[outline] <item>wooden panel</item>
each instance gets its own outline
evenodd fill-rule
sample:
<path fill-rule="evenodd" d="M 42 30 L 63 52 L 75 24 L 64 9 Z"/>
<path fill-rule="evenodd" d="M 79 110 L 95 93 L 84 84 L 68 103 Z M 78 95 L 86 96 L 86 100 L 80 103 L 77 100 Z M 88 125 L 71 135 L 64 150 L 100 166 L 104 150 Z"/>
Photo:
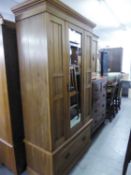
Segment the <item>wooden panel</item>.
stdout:
<path fill-rule="evenodd" d="M 89 120 L 91 113 L 91 88 L 85 88 L 84 97 L 84 106 L 86 106 L 84 112 L 84 116 L 85 118 L 83 119 L 88 120 Z"/>
<path fill-rule="evenodd" d="M 27 173 L 30 175 L 40 175 L 32 169 L 28 167 L 27 168 Z"/>
<path fill-rule="evenodd" d="M 16 174 L 17 174 L 15 160 L 14 150 L 13 146 L 7 143 L 3 143 L 0 139 L 0 163 L 4 163 L 4 165 L 5 165 Z"/>
<path fill-rule="evenodd" d="M 7 84 L 6 70 L 5 65 L 5 59 L 4 52 L 3 48 L 4 50 L 3 40 L 2 27 L 0 27 L 0 138 L 6 141 L 11 144 L 12 144 L 12 140 L 11 123 L 10 118 L 9 103 L 8 99 Z"/>
<path fill-rule="evenodd" d="M 91 42 L 92 38 L 90 34 L 86 32 L 85 33 L 85 51 L 83 67 L 84 84 L 83 89 L 83 97 L 84 99 L 83 104 L 84 120 L 89 120 L 90 116 L 91 108 Z"/>
<path fill-rule="evenodd" d="M 97 39 L 96 41 L 93 37 L 92 42 L 92 56 L 91 60 L 92 64 L 91 66 L 92 68 L 92 72 L 96 72 L 97 64 Z"/>
<path fill-rule="evenodd" d="M 19 79 L 18 58 L 17 51 L 16 38 L 16 34 L 15 27 L 14 23 L 9 22 L 2 19 L 3 22 L 1 23 L 0 28 L 0 163 L 2 163 L 8 167 L 10 169 L 16 174 L 20 173 L 24 170 L 25 166 L 25 154 L 23 141 L 24 133 L 23 134 L 22 116 L 21 104 L 20 95 Z"/>
<path fill-rule="evenodd" d="M 50 77 L 50 83 L 51 105 L 52 125 L 53 142 L 55 143 L 55 147 L 56 147 L 64 141 L 65 137 L 66 116 L 66 90 L 67 92 L 66 85 L 66 79 L 65 66 L 64 68 L 65 63 L 64 48 L 65 41 L 64 36 L 64 22 L 58 18 L 51 16 L 49 16 L 49 42 L 49 63 L 50 71 L 49 69 Z"/>
<path fill-rule="evenodd" d="M 38 175 L 53 175 L 53 171 L 52 156 L 51 154 L 47 152 L 47 153 L 42 151 L 42 149 L 38 149 L 32 145 L 31 145 L 27 143 L 26 142 L 26 146 L 27 156 L 28 154 L 27 159 L 28 167 L 27 170 L 28 170 L 30 175 L 34 174 L 34 175 L 38 173 Z"/>
<path fill-rule="evenodd" d="M 47 44 L 46 21 L 46 14 L 40 14 L 35 16 L 34 16 L 18 23 L 17 24 L 17 28 L 18 34 L 17 36 L 18 40 L 19 52 L 20 74 L 21 82 L 22 100 L 24 120 L 25 136 L 26 140 L 27 140 L 34 144 L 44 148 L 51 151 L 51 144 L 50 123 L 49 100 L 49 96 L 48 73 L 48 67 L 47 48 Z"/>
<path fill-rule="evenodd" d="M 15 173 L 17 168 L 17 174 L 22 173 L 25 167 L 25 153 L 23 141 L 24 136 L 23 129 L 22 113 L 21 106 L 20 89 L 19 78 L 18 59 L 17 51 L 16 36 L 15 25 L 12 23 L 5 22 L 2 26 L 3 35 L 4 53 L 4 61 L 5 65 L 3 66 L 6 70 L 5 69 L 6 75 L 7 86 L 8 96 L 9 110 L 10 114 L 8 119 L 6 116 L 6 112 L 3 117 L 6 119 L 6 125 L 8 125 L 8 122 L 11 127 L 11 131 L 6 130 L 4 131 L 8 136 L 12 135 L 12 141 L 14 149 L 14 155 L 10 154 L 10 158 L 11 162 L 10 164 L 16 164 L 16 167 L 13 169 Z M 7 147 L 6 148 L 9 152 L 10 148 Z M 6 143 L 6 141 L 4 138 L 3 142 Z M 4 159 L 2 163 L 6 163 Z M 8 165 L 9 168 L 12 165 Z M 15 160 L 14 161 L 14 156 L 15 156 Z M 7 156 L 6 154 L 3 155 Z M 8 159 L 8 157 L 5 158 Z M 8 141 L 7 144 L 9 143 Z"/>

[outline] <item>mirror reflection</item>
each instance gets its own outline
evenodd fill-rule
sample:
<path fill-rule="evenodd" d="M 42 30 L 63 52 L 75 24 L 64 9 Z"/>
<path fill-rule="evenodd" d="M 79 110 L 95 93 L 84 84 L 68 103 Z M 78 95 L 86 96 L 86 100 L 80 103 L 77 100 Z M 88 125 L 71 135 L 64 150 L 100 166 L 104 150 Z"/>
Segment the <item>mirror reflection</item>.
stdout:
<path fill-rule="evenodd" d="M 72 29 L 69 29 L 69 42 L 70 50 L 69 67 L 69 84 L 70 108 L 70 126 L 71 128 L 78 124 L 81 120 L 81 82 L 80 84 L 81 78 L 81 34 L 76 31 Z"/>

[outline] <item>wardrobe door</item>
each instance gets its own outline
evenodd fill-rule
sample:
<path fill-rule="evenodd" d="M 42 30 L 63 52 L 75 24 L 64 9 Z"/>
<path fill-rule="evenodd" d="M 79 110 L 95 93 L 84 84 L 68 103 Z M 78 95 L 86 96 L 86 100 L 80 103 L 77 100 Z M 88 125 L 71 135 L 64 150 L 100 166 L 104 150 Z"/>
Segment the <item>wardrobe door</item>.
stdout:
<path fill-rule="evenodd" d="M 83 85 L 83 55 L 83 48 L 84 32 L 82 29 L 72 24 L 67 23 L 66 25 L 67 39 L 67 51 L 68 55 L 67 74 L 68 98 L 68 117 L 70 128 L 69 126 L 70 135 L 74 134 L 83 124 L 82 122 L 83 120 L 83 114 L 82 107 L 83 95 L 82 91 Z"/>
<path fill-rule="evenodd" d="M 84 120 L 88 121 L 90 119 L 91 109 L 91 47 L 92 37 L 90 33 L 86 32 L 85 33 L 85 43 L 84 50 L 85 52 L 83 64 L 83 71 L 84 81 L 83 85 L 84 83 L 83 90 L 83 106 Z"/>
<path fill-rule="evenodd" d="M 50 89 L 50 102 L 52 129 L 53 144 L 53 148 L 57 147 L 63 143 L 65 139 L 67 130 L 66 128 L 67 124 L 67 120 L 66 122 L 67 117 L 66 110 L 67 112 L 66 105 L 67 88 L 66 83 L 66 62 L 67 60 L 65 56 L 65 26 L 64 21 L 54 16 L 49 15 L 48 32 L 49 44 L 48 42 L 49 60 L 49 69 Z"/>

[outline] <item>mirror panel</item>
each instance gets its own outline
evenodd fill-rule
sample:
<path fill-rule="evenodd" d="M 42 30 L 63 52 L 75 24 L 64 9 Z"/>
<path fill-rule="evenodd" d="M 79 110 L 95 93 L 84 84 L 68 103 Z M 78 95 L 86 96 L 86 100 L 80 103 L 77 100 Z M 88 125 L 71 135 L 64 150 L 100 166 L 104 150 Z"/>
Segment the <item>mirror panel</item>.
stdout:
<path fill-rule="evenodd" d="M 82 63 L 81 57 L 82 59 L 81 54 L 82 53 L 81 50 L 82 50 L 81 46 L 82 34 L 72 29 L 69 29 L 69 47 L 70 51 L 69 64 L 69 88 L 70 112 L 70 127 L 72 128 L 78 124 L 81 120 L 81 61 Z"/>

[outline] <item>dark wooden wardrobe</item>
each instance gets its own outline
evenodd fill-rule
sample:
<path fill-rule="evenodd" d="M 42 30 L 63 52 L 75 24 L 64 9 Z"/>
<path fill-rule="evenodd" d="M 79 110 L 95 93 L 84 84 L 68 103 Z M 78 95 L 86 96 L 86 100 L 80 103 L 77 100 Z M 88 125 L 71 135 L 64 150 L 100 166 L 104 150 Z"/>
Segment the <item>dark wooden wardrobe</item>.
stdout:
<path fill-rule="evenodd" d="M 108 72 L 122 72 L 122 68 L 123 54 L 123 48 L 120 47 L 116 48 L 105 48 L 101 49 L 100 54 L 101 52 L 101 60 L 103 56 L 103 60 L 104 59 L 107 61 L 102 60 L 104 61 L 102 65 L 101 64 L 103 70 L 104 69 L 106 68 L 104 67 L 108 67 L 105 69 L 108 69 Z M 104 56 L 103 54 L 104 52 Z"/>
<path fill-rule="evenodd" d="M 123 59 L 122 61 L 123 57 L 123 48 L 119 47 L 120 48 L 110 48 L 104 49 L 107 51 L 109 59 L 108 61 L 109 63 L 109 71 L 112 72 L 122 72 L 122 63 Z"/>
<path fill-rule="evenodd" d="M 25 143 L 26 147 L 28 172 L 31 175 L 64 175 L 71 169 L 89 147 L 90 139 L 90 130 L 92 121 L 91 116 L 91 102 L 92 90 L 91 73 L 93 40 L 93 29 L 96 25 L 59 1 L 47 0 L 32 0 L 30 1 L 26 1 L 13 8 L 13 11 L 16 17 L 17 34 L 19 57 L 22 100 L 24 120 L 25 136 Z"/>
<path fill-rule="evenodd" d="M 24 136 L 22 120 L 21 100 L 20 93 L 19 76 L 18 61 L 17 52 L 16 35 L 15 24 L 5 20 L 4 21 L 2 17 L 0 17 L 0 163 L 2 163 L 12 170 L 15 174 L 19 174 L 24 170 L 25 166 L 25 153 L 23 140 Z"/>

